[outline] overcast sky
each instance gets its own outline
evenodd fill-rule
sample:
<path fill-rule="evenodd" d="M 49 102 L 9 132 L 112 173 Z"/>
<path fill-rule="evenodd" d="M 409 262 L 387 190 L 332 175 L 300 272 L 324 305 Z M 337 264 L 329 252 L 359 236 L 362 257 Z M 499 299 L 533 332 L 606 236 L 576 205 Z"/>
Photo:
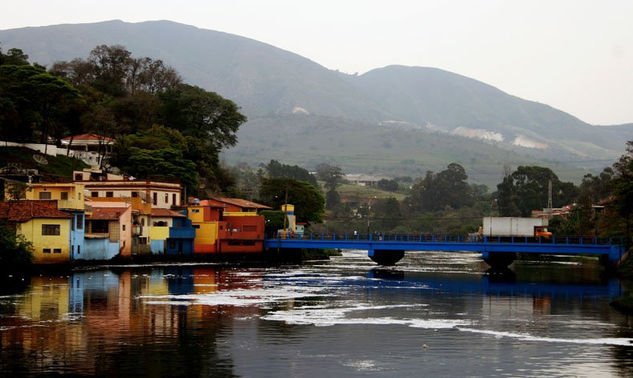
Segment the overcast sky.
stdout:
<path fill-rule="evenodd" d="M 593 124 L 633 123 L 633 0 L 549 0 L 505 1 L 483 0 L 444 1 L 402 0 L 265 0 L 179 0 L 90 1 L 68 0 L 20 0 L 4 6 L 0 15 L 0 29 L 68 23 L 82 23 L 119 19 L 131 22 L 164 19 L 252 38 L 302 55 L 328 68 L 350 73 L 359 73 L 392 64 L 436 67 L 480 80 L 516 96 L 554 106 Z"/>

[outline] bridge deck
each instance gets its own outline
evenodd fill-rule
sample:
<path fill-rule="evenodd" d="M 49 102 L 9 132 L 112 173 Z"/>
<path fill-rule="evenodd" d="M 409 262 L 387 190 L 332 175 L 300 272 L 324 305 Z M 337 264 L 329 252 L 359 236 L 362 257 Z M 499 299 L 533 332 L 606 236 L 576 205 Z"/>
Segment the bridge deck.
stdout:
<path fill-rule="evenodd" d="M 611 239 L 605 239 L 578 237 L 553 238 L 550 240 L 518 237 L 510 238 L 493 237 L 473 238 L 459 236 L 431 235 L 341 235 L 306 235 L 300 238 L 271 238 L 265 240 L 265 247 L 270 248 L 353 249 L 367 250 L 370 257 L 375 250 L 388 251 L 450 251 L 481 252 L 483 258 L 487 258 L 489 253 L 523 253 L 546 254 L 592 255 L 606 255 L 611 263 L 619 261 L 624 252 L 624 248 L 618 243 Z"/>

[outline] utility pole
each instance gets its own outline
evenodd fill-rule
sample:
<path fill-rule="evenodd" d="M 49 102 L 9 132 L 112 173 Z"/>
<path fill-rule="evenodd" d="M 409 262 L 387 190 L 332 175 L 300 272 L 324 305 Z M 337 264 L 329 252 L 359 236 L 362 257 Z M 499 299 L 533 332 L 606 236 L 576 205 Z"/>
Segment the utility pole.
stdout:
<path fill-rule="evenodd" d="M 551 215 L 553 211 L 552 198 L 552 181 L 551 178 L 548 182 L 548 201 L 547 206 L 546 213 Z"/>

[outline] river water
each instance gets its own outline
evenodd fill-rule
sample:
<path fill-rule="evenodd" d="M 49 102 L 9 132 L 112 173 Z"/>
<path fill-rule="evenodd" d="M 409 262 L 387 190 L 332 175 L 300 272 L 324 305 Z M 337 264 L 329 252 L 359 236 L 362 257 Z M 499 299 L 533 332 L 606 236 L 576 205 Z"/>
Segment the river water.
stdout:
<path fill-rule="evenodd" d="M 252 268 L 200 265 L 110 267 L 77 272 L 33 276 L 19 292 L 0 295 L 0 376 L 56 374 L 125 376 L 261 376 L 265 377 L 364 376 L 633 376 L 633 321 L 610 307 L 609 301 L 625 292 L 622 282 L 606 278 L 595 260 L 556 258 L 549 262 L 517 261 L 509 272 L 490 274 L 477 254 L 409 252 L 396 268 L 378 269 L 363 251 L 351 251 L 325 262 L 316 262 L 295 266 Z"/>

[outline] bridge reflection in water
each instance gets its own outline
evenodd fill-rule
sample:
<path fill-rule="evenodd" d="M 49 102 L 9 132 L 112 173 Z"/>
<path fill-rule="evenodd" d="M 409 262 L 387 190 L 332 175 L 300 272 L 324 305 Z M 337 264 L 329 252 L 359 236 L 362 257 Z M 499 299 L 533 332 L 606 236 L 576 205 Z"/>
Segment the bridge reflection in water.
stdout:
<path fill-rule="evenodd" d="M 564 283 L 525 281 L 517 280 L 515 273 L 509 270 L 482 275 L 439 275 L 435 273 L 413 273 L 390 269 L 374 268 L 367 273 L 367 277 L 380 279 L 383 286 L 388 287 L 389 285 L 398 286 L 405 282 L 414 282 L 427 286 L 429 290 L 441 293 L 449 293 L 461 295 L 472 294 L 483 294 L 490 296 L 545 298 L 572 298 L 589 300 L 597 298 L 604 298 L 615 299 L 623 294 L 623 290 L 619 281 L 614 278 L 594 283 Z"/>
<path fill-rule="evenodd" d="M 608 238 L 584 237 L 554 237 L 550 239 L 522 237 L 477 237 L 425 234 L 412 235 L 404 234 L 336 235 L 317 235 L 312 234 L 301 237 L 269 238 L 265 240 L 264 247 L 270 249 L 336 249 L 367 250 L 370 258 L 381 265 L 393 265 L 404 256 L 404 251 L 436 251 L 459 252 L 478 252 L 482 254 L 482 258 L 491 266 L 499 268 L 507 267 L 515 258 L 517 253 L 528 254 L 587 255 L 598 255 L 604 263 L 614 265 L 620 260 L 624 253 L 624 248 L 619 240 Z"/>

